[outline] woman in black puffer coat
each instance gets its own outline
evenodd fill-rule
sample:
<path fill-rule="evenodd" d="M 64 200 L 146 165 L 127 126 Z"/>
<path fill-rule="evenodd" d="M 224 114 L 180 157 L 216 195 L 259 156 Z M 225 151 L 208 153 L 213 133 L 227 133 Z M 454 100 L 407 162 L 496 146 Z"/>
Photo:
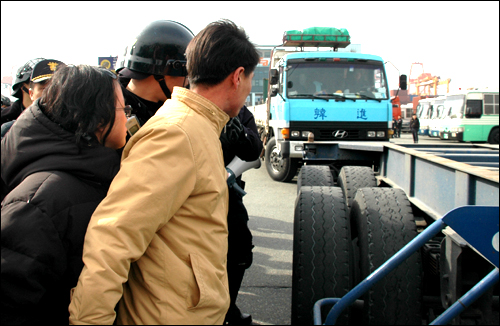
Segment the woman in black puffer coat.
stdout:
<path fill-rule="evenodd" d="M 1 260 L 2 324 L 41 324 L 46 322 L 51 324 L 68 323 L 68 306 L 70 302 L 70 289 L 75 286 L 82 268 L 82 249 L 87 225 L 94 210 L 107 193 L 108 187 L 119 168 L 120 156 L 117 150 L 125 145 L 126 131 L 123 95 L 115 75 L 101 68 L 83 66 L 64 66 L 57 69 L 42 96 L 23 112 L 1 142 L 1 168 L 2 188 L 1 221 Z"/>

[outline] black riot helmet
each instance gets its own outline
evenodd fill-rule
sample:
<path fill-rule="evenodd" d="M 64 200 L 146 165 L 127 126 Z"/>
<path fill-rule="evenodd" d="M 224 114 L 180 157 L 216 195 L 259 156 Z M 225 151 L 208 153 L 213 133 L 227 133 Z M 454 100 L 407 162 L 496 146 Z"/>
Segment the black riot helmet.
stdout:
<path fill-rule="evenodd" d="M 45 59 L 43 58 L 37 58 L 28 61 L 24 65 L 19 68 L 16 74 L 14 82 L 12 86 L 13 91 L 12 96 L 19 98 L 22 98 L 22 94 L 21 87 L 23 83 L 26 83 L 30 81 L 31 76 L 34 66 L 39 62 Z"/>
<path fill-rule="evenodd" d="M 167 76 L 187 76 L 185 52 L 188 44 L 194 37 L 193 33 L 186 27 L 178 22 L 166 20 L 159 20 L 151 23 L 138 35 L 134 44 L 128 48 L 125 60 L 125 67 L 135 72 L 142 73 L 148 75 Z"/>

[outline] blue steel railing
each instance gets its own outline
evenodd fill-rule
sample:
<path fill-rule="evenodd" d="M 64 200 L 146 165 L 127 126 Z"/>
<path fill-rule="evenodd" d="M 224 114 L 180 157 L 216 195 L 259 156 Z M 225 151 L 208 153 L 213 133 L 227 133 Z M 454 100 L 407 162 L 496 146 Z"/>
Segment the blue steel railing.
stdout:
<path fill-rule="evenodd" d="M 328 304 L 334 304 L 325 321 L 325 325 L 333 325 L 344 309 L 348 307 L 371 288 L 377 282 L 389 273 L 448 225 L 461 236 L 485 258 L 493 264 L 496 268 L 432 322 L 431 325 L 442 325 L 448 323 L 457 316 L 485 292 L 498 282 L 499 276 L 498 234 L 499 230 L 499 207 L 489 206 L 463 206 L 450 211 L 442 218 L 437 220 L 428 227 L 376 270 L 350 291 L 343 298 L 327 298 L 319 300 L 315 303 L 313 310 L 314 324 L 321 325 L 321 307 Z M 479 235 L 477 229 L 482 231 Z"/>

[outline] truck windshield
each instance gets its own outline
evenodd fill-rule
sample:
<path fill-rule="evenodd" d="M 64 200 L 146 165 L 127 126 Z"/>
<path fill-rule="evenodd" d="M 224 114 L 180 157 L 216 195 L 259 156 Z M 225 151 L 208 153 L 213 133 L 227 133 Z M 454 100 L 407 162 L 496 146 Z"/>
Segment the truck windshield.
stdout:
<path fill-rule="evenodd" d="M 335 98 L 334 94 L 341 95 L 347 98 L 355 100 L 357 98 L 365 100 L 371 98 L 379 100 L 384 99 L 388 99 L 388 89 L 386 83 L 386 79 L 382 65 L 359 63 L 314 62 L 288 62 L 286 80 L 287 98 L 294 98 L 306 97 L 310 95 L 329 97 Z"/>

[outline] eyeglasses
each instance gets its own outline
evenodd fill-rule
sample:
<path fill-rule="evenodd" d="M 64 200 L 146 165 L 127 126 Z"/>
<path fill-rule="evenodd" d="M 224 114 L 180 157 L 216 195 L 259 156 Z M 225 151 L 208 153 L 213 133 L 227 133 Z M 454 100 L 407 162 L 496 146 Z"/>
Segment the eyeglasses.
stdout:
<path fill-rule="evenodd" d="M 124 108 L 120 109 L 115 109 L 118 110 L 122 110 L 124 111 L 127 118 L 131 117 L 132 109 L 133 108 L 129 105 L 126 105 Z"/>

